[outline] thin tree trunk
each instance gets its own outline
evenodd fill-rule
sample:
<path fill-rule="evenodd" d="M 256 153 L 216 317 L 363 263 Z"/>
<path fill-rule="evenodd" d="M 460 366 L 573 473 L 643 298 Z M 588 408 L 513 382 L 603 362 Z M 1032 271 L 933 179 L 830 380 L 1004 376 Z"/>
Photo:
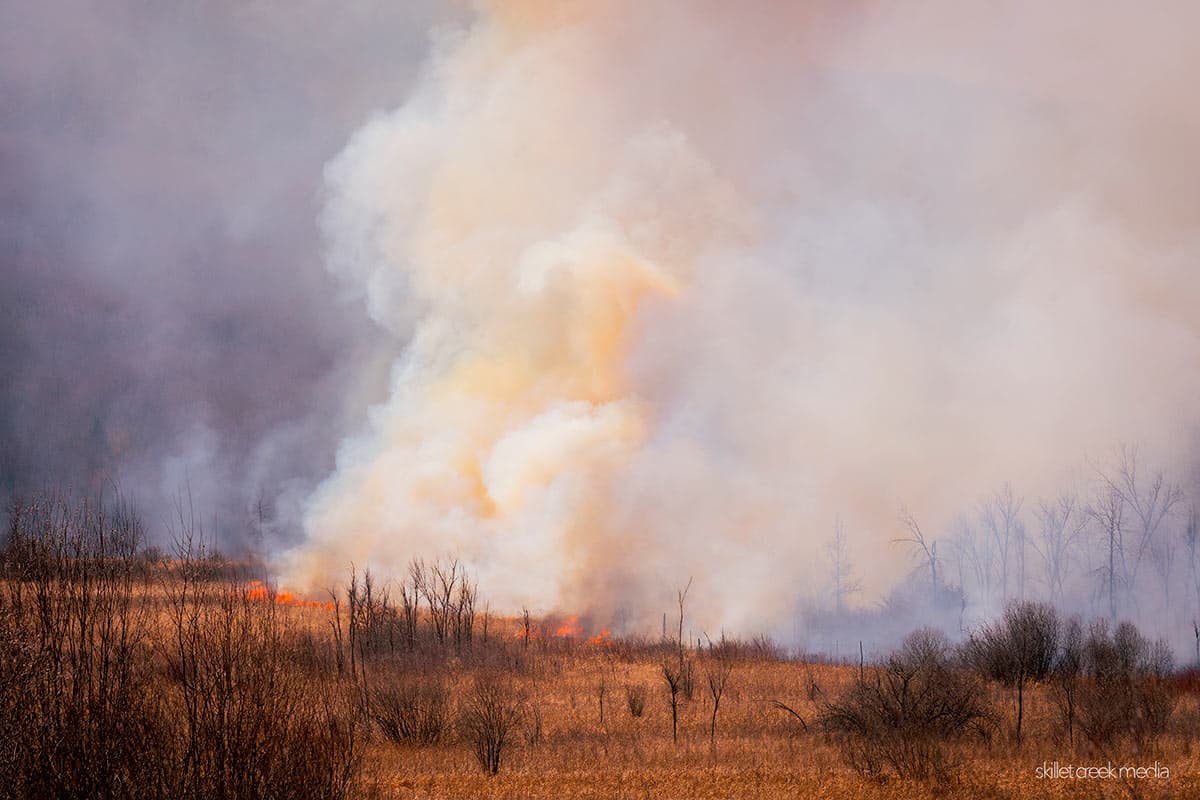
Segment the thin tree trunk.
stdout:
<path fill-rule="evenodd" d="M 1018 712 L 1016 728 L 1016 736 L 1018 745 L 1021 740 L 1021 732 L 1023 717 L 1023 688 L 1024 678 L 1017 680 L 1018 702 Z"/>

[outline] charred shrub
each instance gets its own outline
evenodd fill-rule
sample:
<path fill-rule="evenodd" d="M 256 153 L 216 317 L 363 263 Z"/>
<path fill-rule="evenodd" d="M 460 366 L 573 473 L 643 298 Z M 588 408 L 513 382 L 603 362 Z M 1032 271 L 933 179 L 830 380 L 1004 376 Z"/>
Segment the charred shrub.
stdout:
<path fill-rule="evenodd" d="M 903 779 L 946 779 L 955 767 L 947 751 L 947 744 L 975 735 L 985 735 L 992 725 L 981 684 L 965 670 L 958 669 L 950 660 L 950 647 L 942 633 L 925 628 L 911 634 L 900 648 L 880 666 L 871 670 L 836 701 L 826 704 L 820 718 L 823 728 L 837 739 L 846 763 L 861 774 L 884 777 L 890 774 Z"/>

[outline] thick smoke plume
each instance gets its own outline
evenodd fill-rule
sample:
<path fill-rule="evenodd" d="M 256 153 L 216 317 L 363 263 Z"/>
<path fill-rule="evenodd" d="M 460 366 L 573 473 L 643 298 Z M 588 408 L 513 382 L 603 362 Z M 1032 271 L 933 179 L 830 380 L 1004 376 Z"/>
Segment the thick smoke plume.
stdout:
<path fill-rule="evenodd" d="M 200 8 L 63 1 L 15 9 L 0 28 L 0 496 L 62 484 L 84 493 L 116 484 L 137 503 L 161 544 L 175 493 L 188 491 L 222 549 L 267 548 L 292 588 L 324 589 L 355 564 L 395 577 L 413 556 L 461 555 L 495 606 L 592 614 L 592 622 L 652 631 L 690 576 L 689 628 L 795 635 L 799 610 L 831 604 L 830 538 L 840 520 L 848 614 L 927 580 L 897 514 L 902 502 L 938 549 L 941 582 L 964 589 L 947 625 L 987 615 L 1012 591 L 986 592 L 963 564 L 1006 482 L 1021 505 L 1028 591 L 1093 614 L 1114 606 L 1189 637 L 1200 599 L 1187 538 L 1190 505 L 1200 499 L 1196 452 L 1200 388 L 1200 107 L 1193 101 L 1198 7 L 1168 0 L 1143 13 L 1119 2 L 679 2 L 309 3 L 209 3 Z M 1105 593 L 1103 528 L 1086 507 L 1104 500 L 1102 476 L 1119 473 L 1118 444 L 1137 444 L 1142 488 L 1160 468 L 1184 489 L 1143 554 L 1132 508 L 1122 522 L 1130 562 L 1121 591 Z M 1035 538 L 1061 492 L 1076 493 L 1068 580 L 1049 581 Z"/>
<path fill-rule="evenodd" d="M 393 366 L 390 398 L 371 409 L 369 425 L 341 445 L 336 471 L 308 502 L 305 545 L 288 556 L 290 579 L 320 586 L 355 561 L 397 575 L 411 556 L 450 553 L 464 557 L 502 608 L 530 605 L 653 620 L 692 575 L 697 631 L 778 625 L 826 580 L 822 546 L 840 516 L 872 598 L 911 569 L 896 512 L 901 499 L 929 532 L 947 531 L 958 513 L 1007 480 L 1030 497 L 1086 483 L 1117 442 L 1136 442 L 1162 466 L 1183 469 L 1200 414 L 1200 323 L 1198 110 L 1192 95 L 1197 7 L 1180 2 L 1143 15 L 1119 3 L 732 4 L 719 2 L 620 3 L 484 3 L 468 27 L 442 34 L 416 88 L 400 108 L 370 120 L 328 168 L 324 224 L 331 268 L 360 293 L 373 319 L 409 342 Z"/>

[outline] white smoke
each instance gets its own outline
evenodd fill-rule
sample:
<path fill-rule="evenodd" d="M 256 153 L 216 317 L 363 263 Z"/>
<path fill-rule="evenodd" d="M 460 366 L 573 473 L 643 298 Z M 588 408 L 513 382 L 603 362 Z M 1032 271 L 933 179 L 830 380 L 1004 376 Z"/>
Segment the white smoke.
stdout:
<path fill-rule="evenodd" d="M 1197 60 L 1179 31 L 1196 10 L 1181 3 L 1161 19 L 1127 15 L 1116 6 L 926 2 L 896 6 L 813 4 L 803 9 L 683 2 L 485 3 L 468 29 L 443 33 L 421 83 L 404 107 L 369 121 L 328 169 L 329 265 L 361 294 L 372 317 L 407 342 L 394 365 L 390 399 L 372 410 L 370 427 L 342 444 L 336 471 L 308 503 L 305 544 L 288 557 L 291 582 L 317 584 L 343 574 L 350 561 L 398 575 L 410 557 L 451 552 L 465 558 L 499 608 L 530 606 L 655 618 L 675 589 L 696 575 L 696 614 L 705 625 L 758 626 L 779 621 L 821 578 L 820 548 L 840 513 L 869 586 L 881 589 L 909 568 L 893 540 L 900 497 L 935 530 L 982 493 L 1009 479 L 1027 492 L 1050 492 L 1086 456 L 1124 439 L 1176 460 L 1200 413 L 1199 271 L 1199 159 L 1191 147 L 1198 114 L 1185 100 Z"/>

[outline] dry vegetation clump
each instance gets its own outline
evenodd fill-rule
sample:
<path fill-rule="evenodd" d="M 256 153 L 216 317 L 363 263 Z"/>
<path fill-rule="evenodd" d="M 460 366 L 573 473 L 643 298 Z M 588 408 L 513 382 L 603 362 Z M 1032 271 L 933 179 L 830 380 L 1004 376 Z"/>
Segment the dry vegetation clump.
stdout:
<path fill-rule="evenodd" d="M 924 629 L 910 635 L 899 650 L 835 701 L 825 704 L 820 720 L 825 730 L 835 735 L 848 765 L 864 775 L 883 776 L 889 773 L 902 779 L 948 779 L 956 766 L 947 745 L 972 735 L 987 737 L 993 721 L 981 684 L 951 662 L 951 646 L 940 632 Z"/>
<path fill-rule="evenodd" d="M 238 587 L 225 584 L 190 584 L 185 580 L 168 588 L 171 624 L 176 636 L 168 643 L 160 643 L 181 722 L 181 785 L 177 791 L 179 797 L 266 797 L 289 785 L 312 787 L 313 796 L 340 797 L 348 793 L 361 754 L 359 708 L 344 686 L 298 668 L 288 644 L 284 611 L 274 603 L 252 600 Z"/>
<path fill-rule="evenodd" d="M 1055 610 L 1046 604 L 1031 602 L 1016 602 L 1008 607 L 1000 620 L 984 626 L 969 637 L 961 648 L 963 659 L 985 679 L 993 680 L 1016 690 L 1016 722 L 1014 736 L 1020 742 L 1024 715 L 1024 691 L 1027 684 L 1044 680 L 1054 667 L 1059 648 L 1059 622 Z"/>
<path fill-rule="evenodd" d="M 392 742 L 422 745 L 433 745 L 443 740 L 449 730 L 451 722 L 450 696 L 445 680 L 437 676 L 398 674 L 381 684 L 376 684 L 372 690 L 370 705 L 371 716 L 384 736 Z"/>
<path fill-rule="evenodd" d="M 1163 642 L 1151 643 L 1130 623 L 1122 622 L 1110 635 L 1106 624 L 1101 620 L 1092 625 L 1083 644 L 1084 675 L 1088 678 L 1078 696 L 1078 725 L 1090 742 L 1098 748 L 1105 748 L 1122 739 L 1128 739 L 1139 752 L 1157 740 L 1167 730 L 1178 699 L 1169 679 L 1172 665 L 1170 651 Z"/>
<path fill-rule="evenodd" d="M 465 701 L 460 720 L 463 737 L 468 742 L 479 765 L 487 775 L 496 775 L 500 768 L 502 756 L 515 737 L 522 719 L 522 701 L 512 682 L 495 675 L 485 674 L 476 678 L 473 688 Z"/>
<path fill-rule="evenodd" d="M 3 558 L 4 590 L 0 595 L 0 662 L 4 676 L 0 681 L 0 750 L 1 783 L 18 796 L 153 797 L 162 795 L 162 773 L 173 755 L 168 706 L 153 688 L 156 675 L 145 657 L 148 645 L 145 607 L 133 600 L 140 564 L 135 557 L 140 530 L 136 519 L 125 507 L 105 508 L 87 504 L 72 505 L 50 497 L 35 503 L 17 505 L 11 510 L 9 536 Z"/>
<path fill-rule="evenodd" d="M 0 662 L 7 668 L 0 687 L 1 782 L 12 797 L 163 798 L 259 797 L 342 798 L 351 794 L 362 753 L 358 711 L 336 684 L 316 678 L 296 667 L 288 640 L 290 624 L 274 604 L 252 601 L 244 585 L 213 578 L 212 561 L 192 545 L 191 528 L 183 534 L 182 557 L 161 574 L 164 595 L 150 600 L 144 590 L 146 560 L 138 554 L 142 531 L 136 517 L 122 504 L 78 503 L 54 496 L 11 508 L 9 536 L 0 561 L 5 579 L 0 594 Z"/>
<path fill-rule="evenodd" d="M 625 690 L 626 703 L 630 716 L 635 719 L 640 718 L 644 715 L 646 703 L 647 691 L 646 686 L 634 684 L 636 685 L 626 685 Z"/>

